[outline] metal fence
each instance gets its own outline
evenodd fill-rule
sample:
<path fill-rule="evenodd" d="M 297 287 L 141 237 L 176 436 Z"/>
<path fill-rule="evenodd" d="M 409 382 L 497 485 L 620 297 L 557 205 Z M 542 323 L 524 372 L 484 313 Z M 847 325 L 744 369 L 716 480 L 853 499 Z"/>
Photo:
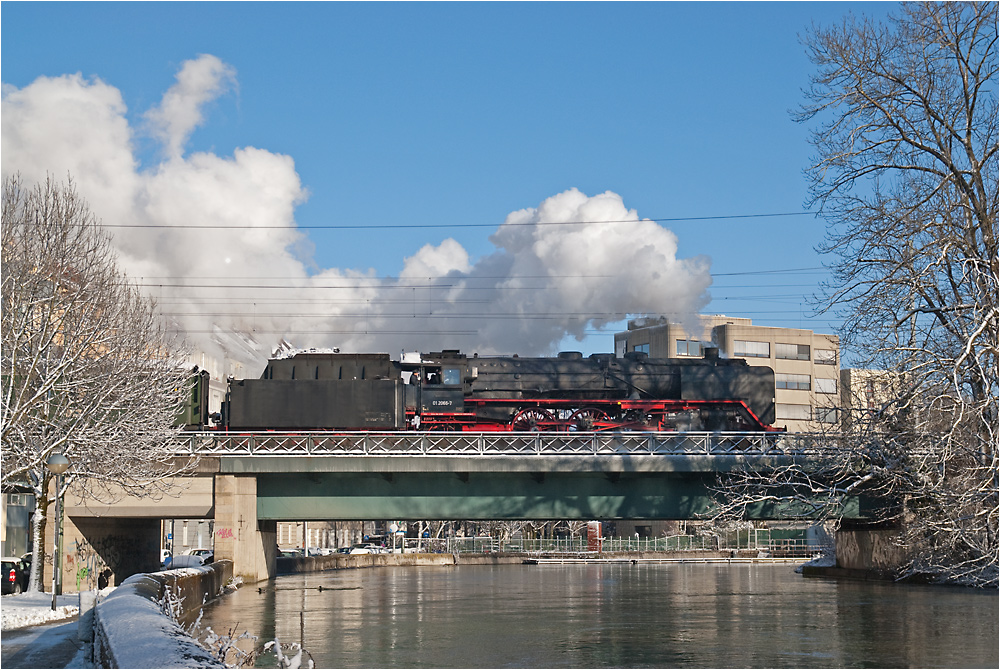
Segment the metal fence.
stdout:
<path fill-rule="evenodd" d="M 203 432 L 180 433 L 176 439 L 174 453 L 178 455 L 289 456 L 404 456 L 427 455 L 445 456 L 508 455 L 689 455 L 700 454 L 785 455 L 818 454 L 836 447 L 840 438 L 834 435 L 800 433 L 554 432 L 421 433 L 415 432 L 324 432 L 282 433 L 269 432 L 249 433 Z"/>
<path fill-rule="evenodd" d="M 674 552 L 697 551 L 738 551 L 743 550 L 765 552 L 775 557 L 805 557 L 827 550 L 827 546 L 808 539 L 772 539 L 767 531 L 759 531 L 717 535 L 681 535 L 654 537 L 617 537 L 601 538 L 601 552 Z M 487 536 L 471 537 L 425 538 L 404 538 L 395 548 L 407 552 L 458 553 L 510 553 L 539 554 L 580 553 L 588 551 L 587 537 L 581 536 L 566 538 L 514 538 L 503 541 Z"/>

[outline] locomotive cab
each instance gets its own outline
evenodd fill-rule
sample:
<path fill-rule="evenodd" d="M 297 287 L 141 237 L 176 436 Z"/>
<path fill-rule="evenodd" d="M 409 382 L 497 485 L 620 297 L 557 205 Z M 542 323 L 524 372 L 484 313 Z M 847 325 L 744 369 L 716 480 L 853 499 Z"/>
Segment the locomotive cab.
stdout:
<path fill-rule="evenodd" d="M 409 382 L 405 388 L 405 404 L 408 413 L 413 413 L 417 415 L 462 413 L 464 409 L 464 398 L 467 390 L 466 383 L 467 357 L 457 351 L 451 350 L 427 354 L 423 357 L 418 355 L 404 356 L 400 364 L 402 374 L 410 373 Z"/>

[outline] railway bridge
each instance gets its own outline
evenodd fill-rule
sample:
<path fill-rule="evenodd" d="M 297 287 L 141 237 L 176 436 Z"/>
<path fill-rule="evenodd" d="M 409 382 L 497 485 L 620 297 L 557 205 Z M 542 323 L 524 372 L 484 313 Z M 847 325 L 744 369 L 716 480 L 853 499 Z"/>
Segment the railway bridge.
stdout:
<path fill-rule="evenodd" d="M 409 432 L 189 433 L 177 437 L 175 456 L 190 464 L 190 472 L 176 482 L 183 491 L 176 497 L 156 500 L 124 498 L 112 505 L 97 505 L 67 496 L 67 558 L 72 555 L 75 544 L 98 556 L 102 547 L 127 538 L 143 561 L 156 562 L 160 518 L 214 518 L 216 557 L 234 560 L 234 573 L 251 582 L 274 575 L 277 522 L 377 519 L 415 520 L 564 519 L 696 519 L 712 510 L 712 487 L 719 473 L 745 468 L 809 462 L 821 458 L 836 438 L 806 434 L 766 433 L 544 432 L 520 433 Z M 747 511 L 753 519 L 780 519 L 802 511 L 762 503 Z M 866 517 L 866 501 L 859 497 L 843 515 L 860 519 Z M 73 577 L 65 574 L 63 584 L 72 584 Z M 156 569 L 154 564 L 134 571 Z"/>

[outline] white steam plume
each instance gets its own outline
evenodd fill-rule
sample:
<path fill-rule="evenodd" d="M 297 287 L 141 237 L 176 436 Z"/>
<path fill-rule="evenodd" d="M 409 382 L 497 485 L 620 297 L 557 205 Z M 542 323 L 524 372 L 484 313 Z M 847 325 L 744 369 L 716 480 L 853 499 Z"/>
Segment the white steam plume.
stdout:
<path fill-rule="evenodd" d="M 162 141 L 168 157 L 175 158 L 182 156 L 184 145 L 191 134 L 203 121 L 202 109 L 205 104 L 215 99 L 229 87 L 236 84 L 236 71 L 213 55 L 203 55 L 196 59 L 185 62 L 177 76 L 177 83 L 168 90 L 159 106 L 146 112 L 145 117 L 150 124 L 153 132 Z"/>
<path fill-rule="evenodd" d="M 146 227 L 112 229 L 124 271 L 142 282 L 186 333 L 193 346 L 216 357 L 237 355 L 220 344 L 218 333 L 233 329 L 259 333 L 261 359 L 283 336 L 298 346 L 338 346 L 344 351 L 381 351 L 461 349 L 467 352 L 549 354 L 567 334 L 582 339 L 586 331 L 638 314 L 662 314 L 688 324 L 708 301 L 709 265 L 707 258 L 677 259 L 677 239 L 670 231 L 626 208 L 619 195 L 608 192 L 589 197 L 574 188 L 550 197 L 537 207 L 511 213 L 490 238 L 496 251 L 475 261 L 453 238 L 426 245 L 404 260 L 398 278 L 377 278 L 372 271 L 329 269 L 310 275 L 300 249 L 308 242 L 296 226 L 294 210 L 307 196 L 290 157 L 247 146 L 226 157 L 208 153 L 183 154 L 192 130 L 203 122 L 202 107 L 236 85 L 235 71 L 217 58 L 206 54 L 183 64 L 176 83 L 144 118 L 166 152 L 162 163 L 141 170 L 132 150 L 133 134 L 120 91 L 98 79 L 87 80 L 79 74 L 40 79 L 21 89 L 4 86 L 2 106 L 3 176 L 18 172 L 29 182 L 72 175 L 80 192 L 106 224 L 139 224 Z M 283 284 L 288 290 L 262 292 L 253 288 L 208 288 L 244 282 L 247 286 Z M 240 235 L 223 235 L 210 226 L 240 226 Z M 262 360 L 245 361 L 249 377 Z"/>

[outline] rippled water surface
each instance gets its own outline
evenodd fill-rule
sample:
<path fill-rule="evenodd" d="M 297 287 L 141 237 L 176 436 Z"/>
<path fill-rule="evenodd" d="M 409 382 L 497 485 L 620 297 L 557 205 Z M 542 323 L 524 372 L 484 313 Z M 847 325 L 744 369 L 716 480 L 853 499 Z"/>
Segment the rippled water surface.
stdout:
<path fill-rule="evenodd" d="M 207 607 L 203 623 L 218 632 L 247 630 L 262 640 L 303 641 L 318 668 L 395 668 L 428 667 L 494 668 L 621 667 L 998 667 L 998 594 L 959 589 L 803 578 L 789 565 L 591 564 L 388 568 L 337 571 L 281 577 L 269 583 L 245 587 Z"/>

